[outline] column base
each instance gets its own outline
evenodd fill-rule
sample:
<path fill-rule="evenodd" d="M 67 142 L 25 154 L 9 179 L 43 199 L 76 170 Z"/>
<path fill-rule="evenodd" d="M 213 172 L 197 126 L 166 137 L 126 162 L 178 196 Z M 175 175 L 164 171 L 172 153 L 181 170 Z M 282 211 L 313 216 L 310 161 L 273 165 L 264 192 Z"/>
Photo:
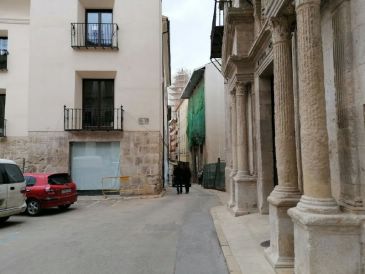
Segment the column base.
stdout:
<path fill-rule="evenodd" d="M 287 212 L 288 209 L 296 206 L 300 199 L 301 194 L 297 188 L 289 187 L 277 186 L 268 198 L 269 205 L 270 231 L 270 247 L 265 250 L 265 256 L 277 273 L 289 273 L 294 267 L 294 230 L 293 223 Z"/>
<path fill-rule="evenodd" d="M 265 249 L 265 256 L 274 269 L 276 273 L 281 274 L 286 273 L 290 273 L 290 274 L 294 273 L 294 258 L 292 257 L 288 258 L 280 257 L 272 251 L 273 250 L 269 247 L 270 248 Z"/>
<path fill-rule="evenodd" d="M 234 178 L 235 186 L 235 205 L 232 209 L 234 217 L 240 216 L 248 214 L 257 211 L 257 194 L 256 177 L 251 176 L 247 175 L 242 172 L 238 171 Z"/>
<path fill-rule="evenodd" d="M 361 238 L 365 236 L 362 227 L 365 222 L 365 216 L 345 213 L 329 214 L 324 214 L 322 209 L 317 210 L 322 214 L 315 213 L 308 211 L 303 211 L 299 205 L 297 207 L 289 209 L 288 212 L 294 223 L 295 269 L 295 274 L 306 273 L 336 274 L 357 273 L 363 273 L 362 264 L 362 247 Z"/>
<path fill-rule="evenodd" d="M 314 198 L 303 195 L 300 200 L 297 206 L 298 209 L 304 212 L 308 212 L 316 214 L 335 214 L 340 212 L 339 207 L 335 200 L 332 198 Z"/>
<path fill-rule="evenodd" d="M 230 182 L 230 198 L 228 202 L 227 201 L 227 206 L 228 208 L 232 208 L 234 207 L 236 203 L 235 202 L 235 187 L 234 178 L 237 173 L 237 170 L 232 169 L 230 175 L 229 174 Z"/>

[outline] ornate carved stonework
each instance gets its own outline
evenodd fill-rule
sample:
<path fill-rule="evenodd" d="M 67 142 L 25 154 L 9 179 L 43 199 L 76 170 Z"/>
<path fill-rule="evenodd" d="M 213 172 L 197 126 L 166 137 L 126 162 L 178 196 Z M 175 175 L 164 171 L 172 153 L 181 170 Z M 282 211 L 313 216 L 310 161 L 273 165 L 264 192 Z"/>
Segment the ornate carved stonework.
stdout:
<path fill-rule="evenodd" d="M 283 42 L 289 41 L 290 37 L 291 37 L 290 24 L 288 17 L 280 16 L 282 17 L 278 17 L 270 18 L 269 23 L 270 28 L 272 32 L 272 39 L 274 44 L 278 43 Z"/>

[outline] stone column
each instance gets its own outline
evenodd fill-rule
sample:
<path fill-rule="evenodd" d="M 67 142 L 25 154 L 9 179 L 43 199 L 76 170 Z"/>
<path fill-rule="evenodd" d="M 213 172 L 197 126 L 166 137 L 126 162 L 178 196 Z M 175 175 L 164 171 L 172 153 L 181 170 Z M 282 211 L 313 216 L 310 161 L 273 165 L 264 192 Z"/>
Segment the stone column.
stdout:
<path fill-rule="evenodd" d="M 293 79 L 292 52 L 291 35 L 290 25 L 292 20 L 287 17 L 271 18 L 270 23 L 272 33 L 274 62 L 274 94 L 275 116 L 275 141 L 278 179 L 278 184 L 268 198 L 270 214 L 270 227 L 271 235 L 270 246 L 266 251 L 267 257 L 275 268 L 294 268 L 294 228 L 291 219 L 287 213 L 288 209 L 296 206 L 300 198 L 300 193 L 298 189 L 298 182 L 295 130 Z"/>
<path fill-rule="evenodd" d="M 238 216 L 250 213 L 256 205 L 256 186 L 254 178 L 249 173 L 249 165 L 248 130 L 247 110 L 248 106 L 247 101 L 248 93 L 251 87 L 250 83 L 237 82 L 236 87 L 236 98 L 237 122 L 236 120 L 237 128 L 237 140 L 236 138 L 237 146 L 236 145 L 237 153 L 237 173 L 234 178 L 235 186 L 235 206 L 233 210 L 235 216 Z"/>
<path fill-rule="evenodd" d="M 298 40 L 298 54 L 300 109 L 301 137 L 302 149 L 303 188 L 304 192 L 298 207 L 306 211 L 312 211 L 320 213 L 332 213 L 337 212 L 338 208 L 331 194 L 329 159 L 328 137 L 326 121 L 326 115 L 324 81 L 324 72 L 321 28 L 320 5 L 321 0 L 296 0 L 297 16 Z"/>
<path fill-rule="evenodd" d="M 320 0 L 296 0 L 298 39 L 298 50 L 300 109 L 303 181 L 304 194 L 296 207 L 288 210 L 288 214 L 292 217 L 294 224 L 295 273 L 319 273 L 323 274 L 338 273 L 363 273 L 362 264 L 361 224 L 364 220 L 364 216 L 340 213 L 337 204 L 331 195 L 331 186 L 329 164 L 328 136 L 327 132 L 326 119 L 324 80 L 324 71 L 322 45 Z"/>
<path fill-rule="evenodd" d="M 236 96 L 235 91 L 232 91 L 231 94 L 231 114 L 230 112 L 231 118 L 231 132 L 232 142 L 231 140 L 232 146 L 232 168 L 230 176 L 230 188 L 231 190 L 230 195 L 230 199 L 227 206 L 231 208 L 235 206 L 235 187 L 234 178 L 237 172 L 237 153 L 236 149 L 237 143 L 237 119 L 236 100 Z"/>

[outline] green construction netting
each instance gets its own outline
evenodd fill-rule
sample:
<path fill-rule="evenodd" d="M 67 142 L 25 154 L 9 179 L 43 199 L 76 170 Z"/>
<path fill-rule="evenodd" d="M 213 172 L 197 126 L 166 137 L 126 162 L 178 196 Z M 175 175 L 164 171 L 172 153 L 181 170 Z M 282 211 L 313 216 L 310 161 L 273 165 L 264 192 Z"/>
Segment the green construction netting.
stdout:
<path fill-rule="evenodd" d="M 190 147 L 194 146 L 203 145 L 205 138 L 205 107 L 204 90 L 204 86 L 201 82 L 194 91 L 192 96 L 189 98 L 188 109 L 188 118 L 187 133 L 189 145 Z"/>

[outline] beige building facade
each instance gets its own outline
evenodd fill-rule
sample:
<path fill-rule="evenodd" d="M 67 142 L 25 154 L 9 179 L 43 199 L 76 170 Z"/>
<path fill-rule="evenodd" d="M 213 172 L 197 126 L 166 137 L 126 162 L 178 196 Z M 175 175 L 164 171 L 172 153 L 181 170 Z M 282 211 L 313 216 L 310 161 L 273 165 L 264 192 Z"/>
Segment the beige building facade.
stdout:
<path fill-rule="evenodd" d="M 180 120 L 184 126 L 180 128 L 180 134 L 184 136 L 184 147 L 186 144 L 188 150 L 190 166 L 191 166 L 194 180 L 197 181 L 198 173 L 202 171 L 207 164 L 214 164 L 219 161 L 224 163 L 225 159 L 225 107 L 222 103 L 224 100 L 224 79 L 213 63 L 208 63 L 202 67 L 194 70 L 181 96 L 182 100 L 186 101 L 183 110 L 185 117 L 180 117 Z"/>
<path fill-rule="evenodd" d="M 25 172 L 70 172 L 80 189 L 85 191 L 100 190 L 102 177 L 129 176 L 129 194 L 147 194 L 158 193 L 162 190 L 163 170 L 163 143 L 167 137 L 167 108 L 166 87 L 169 83 L 169 55 L 168 20 L 161 15 L 161 0 L 146 1 L 137 5 L 134 1 L 106 0 L 101 1 L 85 0 L 48 1 L 30 0 L 5 0 L 0 2 L 0 37 L 7 39 L 7 70 L 0 71 L 0 94 L 5 95 L 6 136 L 0 138 L 0 157 L 16 160 L 20 164 L 25 160 Z M 96 178 L 90 184 L 89 172 Z"/>
<path fill-rule="evenodd" d="M 283 1 L 279 0 L 229 1 L 217 1 L 212 36 L 212 46 L 211 59 L 221 59 L 221 70 L 227 82 L 225 89 L 227 136 L 227 156 L 226 181 L 230 194 L 229 207 L 236 216 L 257 212 L 270 215 L 270 246 L 266 251 L 267 258 L 278 273 L 364 273 L 363 237 L 364 211 L 364 139 L 365 69 L 364 63 L 365 39 L 361 34 L 365 32 L 365 2 L 360 0 L 337 0 L 331 1 L 309 0 Z M 218 22 L 218 14 L 224 14 L 224 22 Z"/>
<path fill-rule="evenodd" d="M 180 102 L 176 110 L 177 114 L 178 132 L 178 161 L 186 162 L 190 162 L 191 160 L 187 135 L 187 128 L 188 122 L 187 118 L 188 112 L 188 100 L 184 99 L 180 99 Z"/>

